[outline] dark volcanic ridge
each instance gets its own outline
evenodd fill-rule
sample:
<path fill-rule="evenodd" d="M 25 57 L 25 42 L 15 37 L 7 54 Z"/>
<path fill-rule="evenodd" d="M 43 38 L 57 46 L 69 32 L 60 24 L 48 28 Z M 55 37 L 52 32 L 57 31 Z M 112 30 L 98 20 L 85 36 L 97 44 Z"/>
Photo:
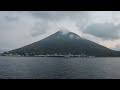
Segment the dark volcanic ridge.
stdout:
<path fill-rule="evenodd" d="M 72 32 L 70 32 L 67 30 L 61 30 L 57 32 L 39 41 L 23 47 L 18 49 L 17 49 L 4 53 L 5 56 L 5 54 L 12 55 L 33 56 L 40 56 L 45 55 L 50 56 L 71 55 L 80 55 L 78 56 L 82 55 L 87 56 L 104 57 L 118 57 L 120 56 L 120 52 L 119 51 L 115 51 L 98 44 L 89 40 L 84 39 L 78 35 Z"/>

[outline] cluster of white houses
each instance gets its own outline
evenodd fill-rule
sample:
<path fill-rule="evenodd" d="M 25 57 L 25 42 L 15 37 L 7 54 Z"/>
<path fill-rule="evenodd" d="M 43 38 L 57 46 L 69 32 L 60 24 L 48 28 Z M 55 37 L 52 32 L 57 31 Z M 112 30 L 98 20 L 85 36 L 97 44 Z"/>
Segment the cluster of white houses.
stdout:
<path fill-rule="evenodd" d="M 96 57 L 94 56 L 89 56 L 84 54 L 74 55 L 71 54 L 65 55 L 54 53 L 56 54 L 52 54 L 40 55 L 33 55 L 33 56 L 38 57 Z M 10 53 L 6 54 L 1 54 L 1 56 L 30 56 L 32 55 L 30 55 L 27 53 L 24 54 L 26 55 L 13 54 L 8 54 Z"/>

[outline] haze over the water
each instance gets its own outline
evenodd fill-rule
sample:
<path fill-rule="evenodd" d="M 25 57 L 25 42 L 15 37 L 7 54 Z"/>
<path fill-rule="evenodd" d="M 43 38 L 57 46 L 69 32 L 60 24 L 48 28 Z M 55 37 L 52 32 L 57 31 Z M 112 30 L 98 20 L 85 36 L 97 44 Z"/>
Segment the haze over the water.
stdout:
<path fill-rule="evenodd" d="M 0 14 L 0 48 L 4 50 L 10 50 L 18 48 L 32 43 L 40 40 L 58 31 L 59 30 L 65 34 L 69 32 L 73 32 L 79 35 L 79 36 L 95 42 L 99 44 L 103 45 L 109 48 L 120 51 L 120 11 L 1 11 Z"/>

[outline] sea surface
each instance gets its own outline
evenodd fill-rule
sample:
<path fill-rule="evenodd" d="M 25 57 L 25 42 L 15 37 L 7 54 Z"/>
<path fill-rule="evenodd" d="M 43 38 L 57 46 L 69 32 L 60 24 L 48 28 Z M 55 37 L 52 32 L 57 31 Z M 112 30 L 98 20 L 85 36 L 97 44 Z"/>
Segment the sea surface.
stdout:
<path fill-rule="evenodd" d="M 0 56 L 0 79 L 120 79 L 120 58 L 106 57 L 108 58 L 74 58 L 56 57 L 6 57 Z"/>

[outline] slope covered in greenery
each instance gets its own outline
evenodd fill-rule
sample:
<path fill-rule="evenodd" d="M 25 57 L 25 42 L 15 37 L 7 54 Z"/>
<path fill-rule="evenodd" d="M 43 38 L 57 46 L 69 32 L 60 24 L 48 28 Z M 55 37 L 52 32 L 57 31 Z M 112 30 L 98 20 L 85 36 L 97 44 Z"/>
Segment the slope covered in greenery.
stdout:
<path fill-rule="evenodd" d="M 59 31 L 55 33 L 42 40 L 39 41 L 26 46 L 15 50 L 10 51 L 9 53 L 14 54 L 24 55 L 27 54 L 32 56 L 33 55 L 40 55 L 53 54 L 57 53 L 58 54 L 64 54 L 62 55 L 71 54 L 76 55 L 83 54 L 91 56 L 98 56 L 102 57 L 102 56 L 106 57 L 113 56 L 120 56 L 120 52 L 114 51 L 103 46 L 88 40 L 82 38 L 76 34 L 71 32 L 69 32 Z"/>

